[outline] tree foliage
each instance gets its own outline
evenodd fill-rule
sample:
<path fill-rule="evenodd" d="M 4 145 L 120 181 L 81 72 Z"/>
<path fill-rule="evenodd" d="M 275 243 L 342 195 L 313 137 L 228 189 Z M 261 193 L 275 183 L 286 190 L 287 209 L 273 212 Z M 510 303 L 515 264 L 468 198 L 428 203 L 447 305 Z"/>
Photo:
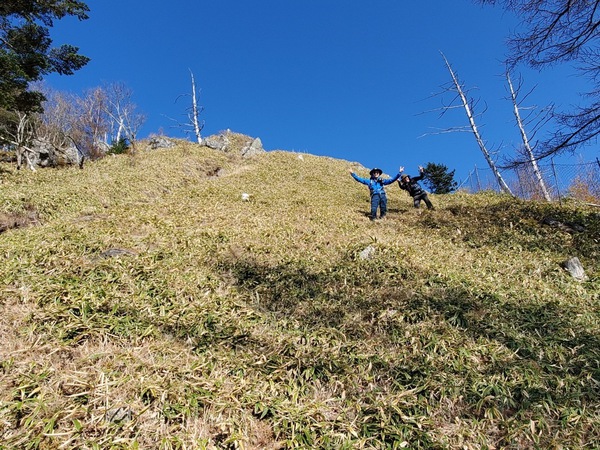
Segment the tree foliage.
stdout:
<path fill-rule="evenodd" d="M 455 191 L 457 187 L 457 183 L 454 179 L 455 169 L 449 172 L 447 166 L 430 162 L 424 167 L 424 176 L 425 174 L 424 182 L 430 191 L 435 194 L 446 194 Z"/>
<path fill-rule="evenodd" d="M 119 140 L 113 142 L 108 151 L 108 154 L 123 154 L 127 152 L 130 147 L 130 144 L 127 138 L 123 136 L 121 136 Z"/>
<path fill-rule="evenodd" d="M 44 97 L 40 92 L 28 90 L 30 83 L 41 80 L 43 76 L 52 73 L 70 75 L 87 64 L 89 58 L 79 54 L 79 49 L 69 44 L 53 47 L 49 30 L 53 25 L 55 20 L 68 16 L 74 16 L 81 20 L 86 19 L 89 9 L 85 3 L 75 0 L 1 0 L 0 5 L 0 109 L 10 112 L 25 112 L 40 111 Z"/>
<path fill-rule="evenodd" d="M 567 150 L 573 151 L 579 146 L 596 139 L 600 133 L 600 102 L 597 97 L 600 89 L 600 0 L 585 1 L 579 0 L 477 0 L 483 4 L 499 4 L 516 13 L 522 20 L 521 31 L 513 35 L 509 41 L 510 50 L 509 63 L 513 65 L 523 63 L 537 69 L 547 68 L 557 63 L 571 61 L 592 83 L 590 91 L 584 96 L 590 99 L 587 105 L 575 109 L 569 112 L 555 113 L 559 127 L 536 151 L 537 158 L 543 158 Z"/>

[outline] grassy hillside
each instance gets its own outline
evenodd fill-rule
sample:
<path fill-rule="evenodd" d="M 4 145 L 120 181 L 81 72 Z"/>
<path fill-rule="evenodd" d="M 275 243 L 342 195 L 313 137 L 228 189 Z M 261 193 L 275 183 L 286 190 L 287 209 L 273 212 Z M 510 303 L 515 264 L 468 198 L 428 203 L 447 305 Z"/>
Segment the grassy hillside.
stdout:
<path fill-rule="evenodd" d="M 388 187 L 390 212 L 386 221 L 368 221 L 368 190 L 347 175 L 351 162 L 278 151 L 245 159 L 182 142 L 175 149 L 104 158 L 81 169 L 17 172 L 10 166 L 0 167 L 0 214 L 9 229 L 0 235 L 2 297 L 0 303 L 0 448 L 79 449 L 275 449 L 279 448 L 368 449 L 592 448 L 600 446 L 600 211 L 573 206 L 525 202 L 493 194 L 431 196 L 437 211 L 415 211 L 408 196 L 395 185 Z M 581 259 L 589 280 L 577 282 L 560 265 L 571 255 Z M 360 256 L 369 245 L 375 250 L 372 259 Z"/>

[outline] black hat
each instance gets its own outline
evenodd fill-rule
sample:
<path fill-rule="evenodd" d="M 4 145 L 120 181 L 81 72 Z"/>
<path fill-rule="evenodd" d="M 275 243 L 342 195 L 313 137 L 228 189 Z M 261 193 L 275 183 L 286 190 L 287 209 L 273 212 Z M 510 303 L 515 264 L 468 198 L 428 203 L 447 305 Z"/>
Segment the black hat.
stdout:
<path fill-rule="evenodd" d="M 383 174 L 383 171 L 380 169 L 378 168 L 374 168 L 369 172 L 372 177 L 375 173 L 379 173 L 379 175 Z"/>

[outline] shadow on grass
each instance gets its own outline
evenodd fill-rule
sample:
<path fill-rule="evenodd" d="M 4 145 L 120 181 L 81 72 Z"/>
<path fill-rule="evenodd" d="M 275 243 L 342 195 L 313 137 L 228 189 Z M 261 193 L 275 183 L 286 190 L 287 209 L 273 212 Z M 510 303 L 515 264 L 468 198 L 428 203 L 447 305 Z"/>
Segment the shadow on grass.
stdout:
<path fill-rule="evenodd" d="M 529 303 L 516 298 L 514 302 L 500 303 L 494 294 L 481 294 L 475 298 L 464 292 L 448 289 L 440 291 L 440 296 L 429 298 L 427 302 L 452 325 L 457 327 L 475 339 L 483 338 L 499 342 L 515 353 L 520 361 L 530 362 L 535 369 L 563 380 L 570 377 L 586 378 L 592 377 L 589 383 L 582 387 L 581 393 L 592 399 L 600 395 L 600 385 L 596 380 L 600 380 L 600 337 L 595 333 L 582 329 L 580 323 L 572 319 L 582 315 L 576 308 L 551 302 L 541 303 Z M 550 396 L 558 394 L 549 392 Z M 598 311 L 589 313 L 595 315 Z"/>
<path fill-rule="evenodd" d="M 408 296 L 402 287 L 403 281 L 415 277 L 410 271 L 395 264 L 382 261 L 358 261 L 350 263 L 351 255 L 349 259 L 327 269 L 317 272 L 313 271 L 309 266 L 298 263 L 287 263 L 273 267 L 260 265 L 245 261 L 239 261 L 220 269 L 229 271 L 233 276 L 239 288 L 251 298 L 259 298 L 258 307 L 280 317 L 293 317 L 301 320 L 306 327 L 339 327 L 346 323 L 348 316 L 357 313 L 368 319 L 387 308 L 392 308 L 400 302 L 407 300 Z M 397 287 L 389 288 L 391 282 Z"/>
<path fill-rule="evenodd" d="M 307 263 L 293 262 L 270 266 L 242 259 L 221 261 L 214 268 L 231 278 L 237 292 L 249 307 L 274 317 L 274 325 L 284 328 L 290 323 L 300 324 L 311 343 L 296 342 L 297 334 L 282 335 L 275 339 L 247 333 L 249 324 L 235 320 L 235 305 L 185 305 L 178 314 L 147 317 L 145 312 L 130 305 L 106 303 L 89 306 L 87 310 L 74 306 L 52 315 L 52 321 L 70 323 L 63 338 L 73 344 L 102 333 L 128 338 L 152 329 L 192 345 L 197 354 L 224 352 L 233 357 L 242 377 L 246 370 L 253 370 L 276 383 L 332 382 L 345 383 L 345 392 L 362 404 L 360 420 L 365 424 L 365 435 L 432 444 L 423 427 L 404 423 L 404 417 L 426 417 L 432 412 L 448 409 L 440 399 L 458 405 L 447 416 L 476 420 L 484 418 L 486 410 L 494 408 L 504 417 L 513 417 L 528 425 L 531 417 L 558 417 L 568 409 L 582 410 L 587 419 L 598 401 L 600 372 L 600 341 L 598 336 L 578 325 L 578 311 L 571 307 L 550 303 L 540 304 L 518 299 L 511 303 L 503 302 L 491 292 L 470 293 L 458 287 L 439 284 L 420 291 L 420 284 L 429 277 L 416 268 L 402 267 L 397 261 L 361 260 L 352 250 L 347 256 L 329 266 L 316 268 Z M 427 341 L 444 341 L 449 328 L 454 333 L 466 334 L 473 342 L 494 341 L 513 351 L 515 358 L 483 361 L 482 365 L 459 369 L 444 364 L 459 359 L 460 349 L 448 350 L 448 356 L 433 352 Z M 166 283 L 155 286 L 148 295 L 154 307 L 167 307 L 175 296 Z M 410 390 L 412 395 L 399 407 L 381 400 L 383 392 L 406 392 Z M 402 349 L 410 345 L 406 333 L 411 333 L 425 345 L 416 353 Z M 369 340 L 373 343 L 370 351 L 357 351 L 358 343 Z M 387 358 L 379 355 L 377 343 L 386 348 Z M 394 419 L 382 427 L 384 416 Z M 338 335 L 322 333 L 329 330 L 338 330 Z M 395 349 L 398 357 L 390 357 L 390 351 Z M 450 327 L 439 326 L 440 319 Z M 474 383 L 484 388 L 471 388 Z"/>
<path fill-rule="evenodd" d="M 328 270 L 313 273 L 308 267 L 291 264 L 269 267 L 239 261 L 229 267 L 236 280 L 239 289 L 249 300 L 259 298 L 258 307 L 282 318 L 292 318 L 310 330 L 328 327 L 339 329 L 350 339 L 366 339 L 375 332 L 392 345 L 397 342 L 397 333 L 404 333 L 406 328 L 399 330 L 392 325 L 375 330 L 373 325 L 383 314 L 400 312 L 404 323 L 411 324 L 428 321 L 435 316 L 441 317 L 452 327 L 467 335 L 474 341 L 488 340 L 497 342 L 514 352 L 516 356 L 510 363 L 499 361 L 488 363 L 480 369 L 484 375 L 502 377 L 522 370 L 532 375 L 531 387 L 526 380 L 511 387 L 512 404 L 530 405 L 543 398 L 553 404 L 565 406 L 579 405 L 583 402 L 596 402 L 600 392 L 600 336 L 582 328 L 577 318 L 581 312 L 572 307 L 551 303 L 532 303 L 518 298 L 511 302 L 500 302 L 495 294 L 482 292 L 475 295 L 455 287 L 441 286 L 431 290 L 427 296 L 416 294 L 408 288 L 389 286 L 409 286 L 424 276 L 385 262 L 353 261 L 342 261 Z M 403 369 L 400 361 L 397 366 L 384 364 L 377 370 L 389 372 L 395 379 L 415 370 L 423 372 L 421 379 L 432 369 L 420 361 Z M 399 380 L 406 387 L 411 387 L 416 380 Z M 542 381 L 539 387 L 533 385 Z M 398 372 L 397 378 L 392 372 Z"/>
<path fill-rule="evenodd" d="M 419 222 L 424 227 L 437 230 L 451 238 L 455 238 L 457 229 L 461 230 L 461 240 L 470 246 L 479 247 L 490 245 L 508 249 L 518 247 L 523 249 L 553 251 L 563 254 L 576 251 L 578 255 L 594 261 L 600 259 L 600 249 L 597 243 L 600 239 L 600 214 L 590 210 L 570 210 L 553 203 L 529 202 L 510 199 L 496 204 L 485 204 L 481 206 L 460 204 L 448 206 L 436 214 L 422 216 Z M 481 229 L 485 229 L 486 233 L 481 233 Z"/>

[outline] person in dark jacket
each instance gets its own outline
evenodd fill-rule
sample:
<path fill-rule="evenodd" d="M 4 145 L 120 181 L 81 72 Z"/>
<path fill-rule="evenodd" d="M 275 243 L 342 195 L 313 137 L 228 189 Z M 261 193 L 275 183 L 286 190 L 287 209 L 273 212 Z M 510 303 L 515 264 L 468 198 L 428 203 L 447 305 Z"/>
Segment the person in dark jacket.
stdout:
<path fill-rule="evenodd" d="M 392 178 L 386 179 L 382 179 L 381 177 L 383 173 L 381 169 L 377 168 L 373 168 L 370 172 L 370 178 L 362 178 L 355 174 L 351 168 L 349 171 L 352 177 L 357 181 L 368 186 L 369 187 L 371 202 L 371 210 L 370 219 L 374 221 L 377 217 L 377 212 L 379 207 L 380 217 L 381 220 L 386 216 L 387 210 L 387 197 L 384 186 L 391 184 L 398 180 L 400 176 L 400 172 Z"/>
<path fill-rule="evenodd" d="M 419 176 L 411 177 L 407 174 L 402 174 L 400 179 L 398 182 L 400 188 L 407 191 L 413 199 L 414 208 L 420 208 L 421 201 L 424 201 L 428 209 L 435 209 L 428 197 L 428 193 L 417 183 L 424 178 L 424 168 L 419 165 Z M 400 167 L 400 172 L 404 172 L 404 167 Z"/>

